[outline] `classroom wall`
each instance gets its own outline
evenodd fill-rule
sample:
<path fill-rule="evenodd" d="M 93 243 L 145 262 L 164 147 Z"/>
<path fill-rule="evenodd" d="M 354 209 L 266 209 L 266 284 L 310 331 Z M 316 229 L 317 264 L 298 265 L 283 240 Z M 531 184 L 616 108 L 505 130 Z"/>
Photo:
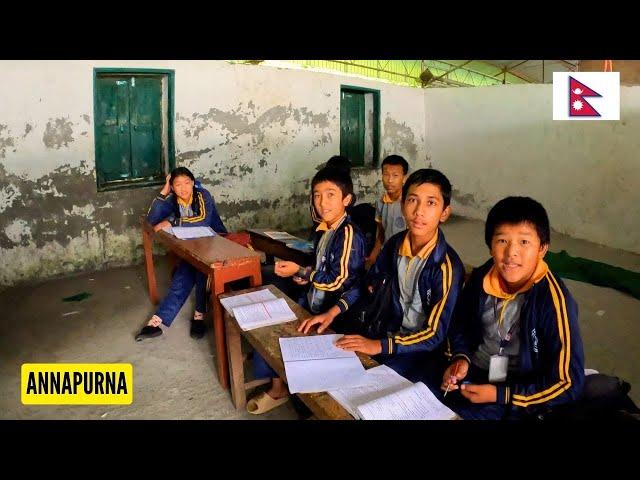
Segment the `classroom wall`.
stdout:
<path fill-rule="evenodd" d="M 442 169 L 451 180 L 454 190 L 453 211 L 461 215 L 484 220 L 491 206 L 500 199 L 509 195 L 528 195 L 540 201 L 547 209 L 553 229 L 574 237 L 625 250 L 640 253 L 640 162 L 637 157 L 640 149 L 640 86 L 621 86 L 621 121 L 552 121 L 552 85 L 535 84 L 469 88 L 427 89 L 425 95 L 427 153 L 435 168 Z"/>
<path fill-rule="evenodd" d="M 94 152 L 93 97 L 93 67 L 158 68 L 175 70 L 175 127 L 176 165 L 189 167 L 214 195 L 221 216 L 230 231 L 252 226 L 294 230 L 309 226 L 308 203 L 310 179 L 322 163 L 339 151 L 340 84 L 347 84 L 381 90 L 381 158 L 392 153 L 404 155 L 414 168 L 426 165 L 424 95 L 422 90 L 331 74 L 251 65 L 232 65 L 222 61 L 4 61 L 0 62 L 0 243 L 0 286 L 141 262 L 142 251 L 139 221 L 160 186 L 97 193 Z M 356 169 L 353 176 L 359 199 L 371 201 L 382 192 L 376 169 Z"/>

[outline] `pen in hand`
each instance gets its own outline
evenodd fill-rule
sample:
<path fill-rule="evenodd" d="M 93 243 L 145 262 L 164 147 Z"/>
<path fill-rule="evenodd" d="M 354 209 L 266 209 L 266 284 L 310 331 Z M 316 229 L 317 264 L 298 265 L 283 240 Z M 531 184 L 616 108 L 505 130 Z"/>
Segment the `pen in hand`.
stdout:
<path fill-rule="evenodd" d="M 457 375 L 460 364 L 461 363 L 457 362 L 454 368 L 453 374 L 451 375 L 455 377 Z M 451 384 L 451 380 L 448 384 L 444 394 L 444 397 L 447 397 L 446 396 L 449 391 Z"/>

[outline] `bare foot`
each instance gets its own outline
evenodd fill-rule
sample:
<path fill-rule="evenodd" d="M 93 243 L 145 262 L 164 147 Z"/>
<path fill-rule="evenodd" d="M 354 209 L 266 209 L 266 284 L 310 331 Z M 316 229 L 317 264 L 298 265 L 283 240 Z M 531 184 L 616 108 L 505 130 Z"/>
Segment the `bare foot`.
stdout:
<path fill-rule="evenodd" d="M 286 385 L 282 379 L 278 378 L 273 378 L 271 388 L 266 392 L 270 397 L 277 400 L 278 399 L 283 398 L 289 395 L 288 389 L 287 389 Z"/>

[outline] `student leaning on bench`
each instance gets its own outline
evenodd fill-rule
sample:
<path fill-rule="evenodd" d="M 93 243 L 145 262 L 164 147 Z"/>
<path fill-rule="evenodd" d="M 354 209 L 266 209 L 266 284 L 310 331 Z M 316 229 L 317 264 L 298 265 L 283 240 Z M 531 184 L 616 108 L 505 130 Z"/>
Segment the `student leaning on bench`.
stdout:
<path fill-rule="evenodd" d="M 274 274 L 283 277 L 293 277 L 293 281 L 300 285 L 308 285 L 307 293 L 297 302 L 315 315 L 302 324 L 319 325 L 320 332 L 356 302 L 360 295 L 360 279 L 364 273 L 365 243 L 363 235 L 347 214 L 346 209 L 352 202 L 353 186 L 349 173 L 344 169 L 325 167 L 314 176 L 311 184 L 314 209 L 320 215 L 321 221 L 316 229 L 314 242 L 315 266 L 304 268 L 294 262 L 280 261 L 275 264 Z M 256 351 L 254 357 L 255 378 L 272 378 L 271 388 L 249 400 L 246 407 L 249 413 L 262 414 L 286 402 L 289 394 L 284 382 Z"/>
<path fill-rule="evenodd" d="M 383 278 L 391 290 L 389 305 L 384 305 L 388 336 L 381 339 L 351 334 L 340 339 L 336 345 L 347 350 L 365 353 L 411 380 L 422 372 L 426 363 L 434 363 L 444 368 L 444 342 L 452 315 L 464 278 L 464 266 L 457 254 L 447 243 L 439 225 L 447 220 L 450 214 L 451 184 L 445 175 L 435 169 L 420 169 L 410 175 L 403 187 L 402 194 L 402 206 L 408 229 L 395 234 L 387 241 L 365 281 L 366 288 L 375 296 L 382 288 Z M 301 326 L 305 334 L 313 323 L 311 319 Z"/>

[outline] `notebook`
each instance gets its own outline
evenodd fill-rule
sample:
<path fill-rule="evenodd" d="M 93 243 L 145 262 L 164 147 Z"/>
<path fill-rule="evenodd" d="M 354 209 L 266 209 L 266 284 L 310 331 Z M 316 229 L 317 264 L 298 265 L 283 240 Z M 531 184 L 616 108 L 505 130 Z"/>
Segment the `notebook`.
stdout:
<path fill-rule="evenodd" d="M 374 381 L 370 385 L 332 390 L 327 392 L 352 415 L 357 419 L 372 420 L 450 420 L 458 417 L 455 413 L 439 401 L 431 391 L 421 382 L 414 384 L 385 365 L 380 365 L 365 372 Z"/>
<path fill-rule="evenodd" d="M 335 342 L 343 335 L 337 334 L 281 338 L 279 340 L 286 373 L 288 386 L 291 393 L 307 393 L 322 392 L 333 389 L 356 386 L 361 386 L 369 384 L 374 380 L 367 376 L 362 364 L 354 352 L 345 351 L 335 346 Z"/>
<path fill-rule="evenodd" d="M 295 314 L 288 305 L 285 299 L 277 297 L 267 289 L 263 289 L 256 291 L 220 299 L 222 306 L 237 320 L 238 324 L 243 331 L 289 322 L 297 319 Z"/>

